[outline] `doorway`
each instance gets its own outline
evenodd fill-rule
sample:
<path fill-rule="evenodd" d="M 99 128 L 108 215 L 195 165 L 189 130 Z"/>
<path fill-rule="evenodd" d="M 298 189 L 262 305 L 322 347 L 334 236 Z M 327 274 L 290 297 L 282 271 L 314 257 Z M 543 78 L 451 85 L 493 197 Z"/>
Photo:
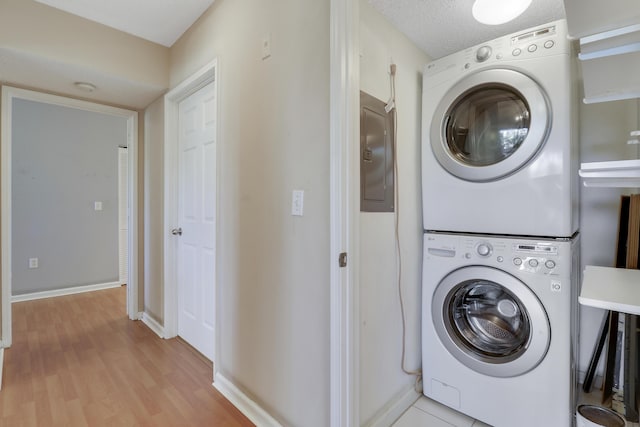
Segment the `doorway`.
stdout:
<path fill-rule="evenodd" d="M 217 63 L 215 60 L 165 95 L 165 224 L 165 294 L 164 337 L 170 338 L 178 335 L 212 361 L 219 350 L 218 335 L 219 323 L 217 306 L 217 270 L 216 237 L 218 233 L 218 212 L 217 167 L 219 160 L 217 139 Z"/>
<path fill-rule="evenodd" d="M 13 283 L 16 279 L 16 262 L 12 263 L 16 249 L 13 235 L 15 227 L 23 218 L 13 212 L 16 205 L 15 197 L 24 195 L 14 185 L 14 173 L 25 173 L 23 169 L 16 167 L 14 156 L 20 153 L 14 144 L 13 119 L 15 108 L 28 104 L 34 107 L 70 113 L 92 118 L 104 117 L 108 121 L 115 121 L 121 124 L 120 138 L 127 141 L 120 141 L 128 146 L 127 179 L 128 203 L 130 212 L 128 228 L 131 232 L 127 240 L 127 248 L 129 271 L 127 291 L 127 312 L 130 319 L 139 319 L 137 283 L 136 277 L 137 261 L 133 254 L 137 254 L 137 245 L 136 222 L 131 219 L 137 217 L 137 169 L 136 165 L 137 125 L 137 113 L 133 111 L 27 90 L 4 86 L 2 90 L 2 133 L 1 148 L 2 162 L 1 181 L 2 197 L 1 204 L 2 252 L 2 340 L 0 344 L 4 347 L 11 346 L 11 307 Z M 56 198 L 46 192 L 43 188 L 35 187 L 41 198 L 40 203 L 48 203 L 47 208 L 55 207 L 55 212 L 47 210 L 51 218 L 55 216 L 64 219 L 75 210 L 88 209 L 97 218 L 108 208 L 117 209 L 117 207 L 109 206 L 98 197 L 80 206 L 68 207 L 68 201 Z M 92 229 L 90 225 L 83 231 L 78 223 L 78 229 L 72 226 L 67 233 L 57 237 L 48 234 L 56 231 L 55 227 L 42 226 L 48 222 L 28 223 L 28 228 L 39 232 L 39 238 L 52 247 L 51 256 L 45 262 L 58 267 L 55 257 L 56 252 L 74 238 L 73 234 L 90 233 Z M 70 161 L 54 152 L 50 159 L 43 159 L 46 163 L 36 169 L 39 173 L 45 167 L 50 174 L 65 173 L 64 161 Z M 88 168 L 84 171 L 86 179 L 70 178 L 71 182 L 80 181 L 77 185 L 82 186 L 84 180 L 102 180 L 98 171 Z M 63 293 L 71 293 L 83 290 L 92 290 L 107 287 L 110 283 L 99 283 L 61 291 Z M 86 145 L 81 144 L 77 146 L 79 151 L 90 152 L 93 148 L 90 143 L 91 135 L 88 135 Z M 113 169 L 117 169 L 117 142 L 110 149 L 114 160 Z M 39 268 L 38 259 L 29 259 L 29 268 Z M 114 250 L 117 250 L 117 225 L 114 225 Z M 64 119 L 57 125 L 62 128 L 68 123 Z M 84 283 L 62 279 L 66 284 Z M 47 178 L 46 172 L 39 180 L 44 183 Z M 87 123 L 81 122 L 79 128 L 88 127 Z M 42 139 L 49 142 L 48 135 L 43 135 Z M 66 214 L 59 209 L 72 209 Z M 117 204 L 117 196 L 113 200 L 110 205 Z M 113 285 L 119 285 L 117 276 Z M 51 291 L 53 297 L 58 291 Z M 93 263 L 90 259 L 84 263 Z M 117 268 L 117 258 L 114 262 Z M 51 107 L 65 107 L 59 109 Z M 78 268 L 83 266 L 80 262 Z"/>

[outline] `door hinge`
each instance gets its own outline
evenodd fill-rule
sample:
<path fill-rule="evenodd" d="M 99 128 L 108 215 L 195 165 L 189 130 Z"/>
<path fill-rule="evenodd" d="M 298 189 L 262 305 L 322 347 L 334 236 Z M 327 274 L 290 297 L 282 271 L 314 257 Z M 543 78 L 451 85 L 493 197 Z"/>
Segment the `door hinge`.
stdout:
<path fill-rule="evenodd" d="M 346 252 L 342 252 L 339 256 L 339 267 L 346 267 L 347 265 L 347 254 Z"/>

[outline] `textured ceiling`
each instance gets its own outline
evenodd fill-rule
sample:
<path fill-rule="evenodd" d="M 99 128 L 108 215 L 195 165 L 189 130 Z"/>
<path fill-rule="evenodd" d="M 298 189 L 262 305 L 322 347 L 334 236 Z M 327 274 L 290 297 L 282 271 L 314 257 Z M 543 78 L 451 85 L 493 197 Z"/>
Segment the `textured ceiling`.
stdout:
<path fill-rule="evenodd" d="M 79 16 L 168 47 L 172 46 L 175 42 L 215 0 L 36 0 L 36 1 L 67 12 Z"/>
<path fill-rule="evenodd" d="M 433 59 L 439 58 L 489 40 L 534 26 L 540 25 L 559 19 L 565 18 L 563 0 L 534 0 L 528 9 L 519 17 L 509 23 L 496 26 L 490 26 L 476 22 L 472 16 L 471 11 L 474 0 L 368 0 L 371 5 L 381 13 L 398 29 Z"/>

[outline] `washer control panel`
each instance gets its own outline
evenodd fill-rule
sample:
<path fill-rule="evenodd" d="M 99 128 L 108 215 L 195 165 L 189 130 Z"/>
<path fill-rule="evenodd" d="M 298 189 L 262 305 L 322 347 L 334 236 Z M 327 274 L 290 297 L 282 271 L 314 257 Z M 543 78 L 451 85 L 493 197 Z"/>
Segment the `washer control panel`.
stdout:
<path fill-rule="evenodd" d="M 492 265 L 505 271 L 522 272 L 545 275 L 554 275 L 563 274 L 563 270 L 571 266 L 561 264 L 561 246 L 569 244 L 567 242 L 552 240 L 527 240 L 504 237 L 458 235 L 460 236 L 434 234 L 425 240 L 425 255 L 429 258 L 437 258 L 444 262 L 448 259 L 453 263 L 458 263 L 462 265 L 478 263 L 485 265 Z"/>
<path fill-rule="evenodd" d="M 513 264 L 521 270 L 528 271 L 534 273 L 539 271 L 548 272 L 555 270 L 557 264 L 555 260 L 558 254 L 558 247 L 552 244 L 543 243 L 527 244 L 517 243 L 513 245 Z"/>

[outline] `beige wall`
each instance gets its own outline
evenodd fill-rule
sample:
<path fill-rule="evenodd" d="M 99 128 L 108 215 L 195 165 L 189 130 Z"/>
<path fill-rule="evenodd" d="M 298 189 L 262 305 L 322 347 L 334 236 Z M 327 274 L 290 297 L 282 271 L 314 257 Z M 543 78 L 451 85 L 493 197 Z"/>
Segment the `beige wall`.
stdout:
<path fill-rule="evenodd" d="M 164 189 L 164 97 L 160 97 L 144 111 L 144 125 L 146 130 L 144 138 L 144 204 L 140 206 L 144 220 L 144 249 L 144 274 L 143 290 L 144 302 L 144 311 L 156 321 L 163 325 L 164 314 L 163 257 L 164 233 L 163 229 Z"/>
<path fill-rule="evenodd" d="M 420 310 L 422 250 L 422 240 L 420 147 L 422 68 L 428 61 L 428 57 L 388 23 L 366 0 L 360 0 L 360 86 L 361 90 L 385 102 L 391 97 L 389 69 L 391 62 L 397 64 L 396 95 L 398 134 L 396 143 L 399 175 L 396 189 L 399 193 L 399 230 L 402 259 L 402 285 L 407 321 L 406 369 L 420 369 Z M 364 213 L 360 215 L 360 378 L 360 420 L 364 424 L 377 421 L 382 410 L 396 398 L 413 388 L 414 378 L 404 373 L 401 368 L 402 332 L 398 292 L 394 213 Z"/>
<path fill-rule="evenodd" d="M 0 5 L 0 48 L 4 48 L 19 51 L 31 56 L 60 63 L 73 64 L 100 71 L 101 73 L 144 84 L 164 88 L 168 79 L 168 49 L 164 47 L 82 18 L 78 17 L 31 0 L 1 0 Z"/>
<path fill-rule="evenodd" d="M 219 200 L 220 216 L 219 255 L 221 344 L 215 362 L 222 373 L 284 425 L 329 426 L 329 63 L 329 2 L 312 0 L 218 0 L 171 49 L 171 87 L 175 86 L 214 58 L 219 60 Z M 294 189 L 304 190 L 304 217 L 291 217 L 291 196 Z M 261 60 L 262 38 L 271 34 L 272 57 Z"/>

